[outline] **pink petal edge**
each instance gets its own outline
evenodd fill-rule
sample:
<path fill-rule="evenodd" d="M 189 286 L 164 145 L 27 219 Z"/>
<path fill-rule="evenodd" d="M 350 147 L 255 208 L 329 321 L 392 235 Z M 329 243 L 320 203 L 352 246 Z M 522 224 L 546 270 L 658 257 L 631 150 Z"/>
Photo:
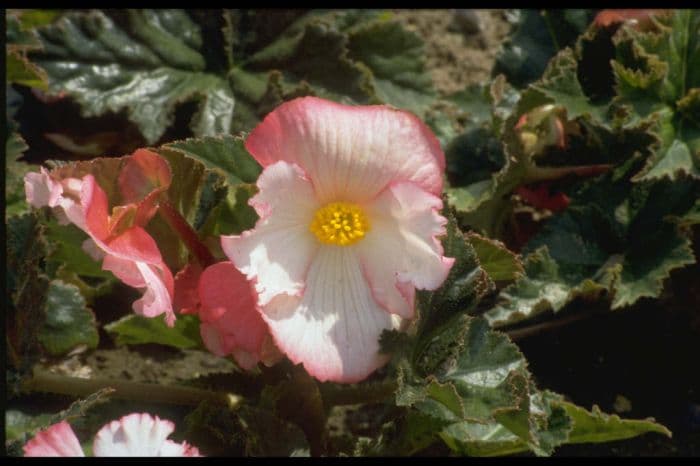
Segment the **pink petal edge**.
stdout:
<path fill-rule="evenodd" d="M 84 457 L 84 453 L 76 436 L 69 424 L 65 421 L 53 425 L 48 428 L 37 433 L 35 437 L 25 444 L 23 448 L 25 457 Z"/>

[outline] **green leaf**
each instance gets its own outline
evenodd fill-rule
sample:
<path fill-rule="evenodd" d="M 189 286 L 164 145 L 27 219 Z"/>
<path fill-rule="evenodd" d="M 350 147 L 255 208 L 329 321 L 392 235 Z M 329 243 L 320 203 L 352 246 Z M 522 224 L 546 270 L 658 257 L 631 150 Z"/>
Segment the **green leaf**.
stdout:
<path fill-rule="evenodd" d="M 655 432 L 670 436 L 670 432 L 664 427 L 651 421 L 622 420 L 617 416 L 603 414 L 595 405 L 592 413 L 565 401 L 559 396 L 546 391 L 532 398 L 532 405 L 540 414 L 541 421 L 545 421 L 536 432 L 539 439 L 539 444 L 545 448 L 541 453 L 551 452 L 551 448 L 562 443 L 588 443 L 620 440 L 633 437 L 649 432 Z M 464 422 L 452 425 L 445 429 L 441 436 L 452 449 L 460 453 L 479 456 L 490 456 L 510 454 L 528 450 L 528 446 L 524 440 L 516 435 L 502 424 L 481 424 Z"/>
<path fill-rule="evenodd" d="M 536 236 L 529 241 L 524 250 L 528 251 L 545 246 L 551 256 L 546 269 L 529 269 L 526 263 L 527 277 L 501 292 L 504 302 L 486 314 L 493 324 L 511 323 L 534 315 L 551 307 L 555 312 L 576 296 L 592 298 L 605 289 L 613 295 L 612 308 L 616 309 L 633 304 L 642 297 L 659 297 L 662 291 L 664 282 L 670 271 L 696 262 L 687 233 L 673 225 L 692 212 L 695 200 L 700 196 L 700 184 L 690 179 L 639 184 L 630 183 L 629 174 L 634 170 L 628 170 L 627 175 L 616 180 L 614 172 L 588 183 L 575 192 L 575 199 L 566 211 L 550 219 Z M 556 292 L 552 299 L 542 300 L 547 287 Z M 656 248 L 649 249 L 649 244 L 654 244 Z"/>
<path fill-rule="evenodd" d="M 29 30 L 33 28 L 49 24 L 55 20 L 61 13 L 61 10 L 45 9 L 23 9 L 19 10 L 10 10 L 7 12 L 17 16 L 23 30 Z"/>
<path fill-rule="evenodd" d="M 233 410 L 205 401 L 186 417 L 187 430 L 186 438 L 209 455 L 214 456 L 222 455 L 247 456 L 308 456 L 309 445 L 301 429 L 294 424 L 284 421 L 267 410 L 247 405 L 242 405 Z"/>
<path fill-rule="evenodd" d="M 85 300 L 76 286 L 54 279 L 49 286 L 46 305 L 46 319 L 38 335 L 39 341 L 46 352 L 54 357 L 67 353 L 79 345 L 84 345 L 88 348 L 93 349 L 97 347 L 99 338 L 94 315 L 86 306 Z"/>
<path fill-rule="evenodd" d="M 24 177 L 28 172 L 38 170 L 37 166 L 23 162 L 17 160 L 28 147 L 19 133 L 8 131 L 6 143 L 5 198 L 5 213 L 6 219 L 11 216 L 25 213 L 29 211 L 29 206 L 26 201 L 26 196 L 24 186 Z"/>
<path fill-rule="evenodd" d="M 419 438 L 423 443 L 436 434 L 455 452 L 479 455 L 495 455 L 530 450 L 539 455 L 550 455 L 556 446 L 565 441 L 572 425 L 564 410 L 553 403 L 561 398 L 549 392 L 537 392 L 526 366 L 526 361 L 518 349 L 505 335 L 492 330 L 484 319 L 459 315 L 425 335 L 420 335 L 410 362 L 404 359 L 399 365 L 396 405 L 411 407 L 427 417 Z M 410 441 L 410 437 L 403 439 L 395 434 L 384 442 L 384 448 Z M 403 430 L 400 435 L 412 435 L 411 430 Z"/>
<path fill-rule="evenodd" d="M 192 131 L 199 136 L 229 133 L 235 101 L 226 81 L 217 75 L 205 71 L 206 64 L 202 53 L 203 45 L 199 28 L 182 10 L 129 10 L 123 20 L 116 21 L 105 13 L 93 10 L 87 13 L 69 13 L 62 16 L 54 23 L 37 29 L 44 47 L 43 51 L 31 54 L 31 58 L 46 70 L 49 77 L 49 88 L 52 93 L 66 92 L 79 102 L 84 116 L 97 116 L 125 110 L 129 119 L 139 128 L 148 143 L 155 143 L 173 121 L 176 106 L 186 101 L 197 100 L 200 108 L 191 121 Z"/>
<path fill-rule="evenodd" d="M 309 446 L 303 431 L 296 425 L 281 419 L 269 412 L 251 407 L 238 410 L 237 415 L 246 435 L 245 456 L 268 457 L 273 456 L 278 457 L 309 456 Z"/>
<path fill-rule="evenodd" d="M 46 230 L 46 237 L 50 244 L 47 258 L 49 271 L 54 271 L 64 268 L 81 276 L 102 281 L 111 281 L 114 277 L 111 272 L 103 270 L 100 262 L 96 261 L 85 252 L 82 247 L 83 242 L 89 238 L 87 234 L 73 224 L 61 225 L 56 219 L 52 218 L 45 222 Z"/>
<path fill-rule="evenodd" d="M 455 258 L 455 262 L 442 286 L 434 291 L 417 291 L 417 304 L 420 311 L 419 332 L 424 332 L 460 313 L 472 312 L 482 297 L 494 289 L 494 283 L 480 265 L 478 257 L 472 246 L 459 229 L 452 213 L 447 212 L 448 223 L 446 228 L 447 233 L 442 239 L 445 257 Z"/>
<path fill-rule="evenodd" d="M 199 319 L 194 316 L 180 315 L 175 322 L 174 328 L 168 327 L 162 318 L 151 318 L 135 315 L 129 315 L 104 326 L 108 332 L 115 335 L 117 344 L 136 344 L 155 343 L 170 346 L 181 349 L 194 349 L 203 348 L 199 330 Z"/>
<path fill-rule="evenodd" d="M 595 443 L 627 439 L 650 432 L 658 433 L 671 438 L 671 433 L 667 428 L 651 419 L 643 420 L 634 420 L 622 419 L 618 416 L 605 414 L 595 405 L 591 411 L 562 400 L 557 403 L 563 407 L 571 418 L 573 423 L 573 429 L 569 436 L 568 443 Z"/>
<path fill-rule="evenodd" d="M 29 50 L 33 50 L 41 48 L 41 44 L 35 32 L 29 27 L 25 27 L 20 18 L 23 15 L 11 14 L 6 14 L 6 42 L 8 50 L 25 52 Z"/>
<path fill-rule="evenodd" d="M 558 51 L 573 44 L 576 39 L 586 28 L 593 18 L 593 12 L 589 10 L 570 9 L 562 10 L 546 10 L 523 9 L 510 12 L 511 21 L 515 26 L 511 36 L 507 39 L 497 57 L 492 74 L 503 73 L 511 83 L 518 87 L 522 87 L 539 78 L 551 58 Z"/>
<path fill-rule="evenodd" d="M 257 187 L 253 184 L 244 183 L 233 187 L 229 186 L 226 198 L 219 203 L 212 211 L 207 222 L 202 228 L 202 232 L 210 237 L 216 237 L 223 235 L 239 234 L 246 230 L 252 229 L 258 219 L 257 213 L 248 203 L 249 199 L 257 193 Z"/>
<path fill-rule="evenodd" d="M 559 52 L 548 65 L 542 77 L 537 81 L 529 86 L 528 91 L 538 93 L 548 102 L 563 106 L 567 111 L 568 119 L 574 119 L 583 115 L 589 115 L 603 121 L 606 119 L 607 103 L 593 104 L 584 91 L 578 77 L 578 63 L 573 50 L 568 48 Z M 523 95 L 523 100 L 536 98 L 528 95 Z"/>
<path fill-rule="evenodd" d="M 374 92 L 380 101 L 391 104 L 399 108 L 407 109 L 419 115 L 423 114 L 433 102 L 436 96 L 430 75 L 425 68 L 423 60 L 423 42 L 417 34 L 406 30 L 398 21 L 375 21 L 365 24 L 361 24 L 351 30 L 348 46 L 350 58 L 364 64 L 372 71 Z"/>
<path fill-rule="evenodd" d="M 159 148 L 155 150 L 168 161 L 172 175 L 172 183 L 167 192 L 167 200 L 171 207 L 179 213 L 195 231 L 200 231 L 213 214 L 226 195 L 227 189 L 225 178 L 220 171 L 206 169 L 203 163 L 194 158 L 186 156 L 183 152 Z M 159 245 L 159 249 L 166 263 L 174 270 L 179 270 L 189 262 L 189 252 L 178 234 L 161 215 L 156 215 L 148 224 L 147 229 Z"/>
<path fill-rule="evenodd" d="M 618 273 L 619 277 L 615 285 L 615 294 L 611 308 L 615 309 L 631 305 L 643 297 L 659 297 L 662 291 L 665 279 L 669 277 L 672 270 L 696 263 L 691 241 L 686 237 L 679 234 L 673 226 L 667 225 L 645 235 L 646 244 L 653 244 L 654 248 L 650 250 L 648 247 L 636 247 L 627 252 L 622 263 L 622 271 Z"/>
<path fill-rule="evenodd" d="M 48 90 L 48 78 L 46 72 L 41 68 L 31 62 L 24 56 L 17 52 L 8 52 L 6 55 L 6 83 L 15 83 L 30 87 L 33 87 L 42 90 Z"/>
<path fill-rule="evenodd" d="M 467 233 L 467 238 L 474 249 L 479 259 L 479 263 L 493 281 L 501 281 L 514 280 L 524 273 L 524 268 L 519 256 L 511 251 L 502 243 L 496 240 L 481 236 L 473 232 Z"/>
<path fill-rule="evenodd" d="M 397 404 L 416 407 L 426 414 L 451 421 L 468 420 L 478 422 L 493 420 L 493 410 L 517 406 L 518 396 L 514 391 L 514 381 L 526 373 L 524 357 L 505 335 L 493 331 L 483 319 L 459 315 L 426 335 L 422 335 L 412 356 L 413 368 L 404 366 L 399 377 L 399 389 L 397 393 Z"/>
<path fill-rule="evenodd" d="M 535 316 L 550 310 L 557 312 L 577 296 L 585 296 L 592 297 L 603 291 L 604 287 L 590 280 L 582 280 L 579 285 L 577 280 L 570 281 L 561 276 L 558 263 L 552 259 L 546 247 L 535 251 L 526 257 L 524 266 L 525 274 L 514 283 L 505 288 L 499 293 L 497 305 L 487 311 L 483 316 L 494 326 L 500 326 L 509 325 Z"/>
<path fill-rule="evenodd" d="M 45 306 L 49 284 L 48 278 L 44 272 L 42 263 L 46 254 L 46 244 L 43 234 L 44 230 L 35 213 L 12 217 L 7 220 L 7 247 L 6 302 L 7 306 L 6 335 L 8 362 L 21 374 L 26 373 L 41 353 L 38 345 L 37 336 L 45 318 Z"/>
<path fill-rule="evenodd" d="M 642 170 L 636 175 L 633 181 L 649 181 L 664 178 L 675 179 L 688 175 L 700 179 L 700 122 L 697 117 L 700 107 L 699 91 L 700 85 L 700 74 L 696 69 L 700 64 L 700 14 L 693 10 L 676 10 L 671 14 L 660 17 L 657 22 L 660 32 L 641 32 L 625 27 L 615 38 L 617 50 L 616 58 L 612 64 L 615 76 L 618 102 L 632 111 L 627 119 L 634 121 L 652 118 L 657 122 L 656 132 L 660 142 Z"/>
<path fill-rule="evenodd" d="M 257 190 L 254 184 L 262 168 L 245 149 L 242 138 L 226 135 L 215 137 L 196 138 L 173 142 L 156 149 L 168 161 L 173 175 L 173 182 L 167 194 L 170 203 L 200 235 L 201 239 L 209 245 L 215 255 L 223 257 L 218 240 L 219 235 L 239 233 L 254 226 L 258 214 L 246 202 Z M 167 263 L 177 271 L 188 262 L 188 251 L 168 223 L 157 217 L 149 223 L 148 229 L 156 239 Z"/>
<path fill-rule="evenodd" d="M 286 27 L 279 28 L 279 23 L 269 28 L 269 19 L 262 24 L 254 13 L 228 14 L 230 24 L 244 22 L 241 16 L 246 15 L 246 22 L 258 22 L 258 27 L 254 24 L 250 35 L 245 34 L 246 30 L 232 32 L 232 26 L 226 27 L 227 41 L 232 49 L 232 55 L 241 55 L 238 64 L 227 73 L 231 86 L 239 100 L 234 125 L 237 130 L 249 130 L 262 117 L 282 102 L 300 96 L 313 95 L 344 103 L 386 103 L 415 112 L 421 117 L 434 102 L 434 93 L 430 76 L 424 65 L 421 39 L 415 34 L 406 30 L 397 22 L 384 17 L 376 11 L 320 11 L 308 12 Z M 255 39 L 257 35 L 268 40 L 261 40 L 263 47 Z M 249 57 L 244 52 L 255 50 Z"/>
<path fill-rule="evenodd" d="M 245 149 L 243 138 L 224 135 L 216 137 L 208 137 L 196 139 L 189 139 L 182 141 L 176 141 L 165 145 L 160 149 L 177 151 L 188 157 L 203 163 L 206 168 L 216 171 L 226 177 L 229 184 L 234 185 L 241 183 L 255 183 L 262 169 L 255 159 Z"/>

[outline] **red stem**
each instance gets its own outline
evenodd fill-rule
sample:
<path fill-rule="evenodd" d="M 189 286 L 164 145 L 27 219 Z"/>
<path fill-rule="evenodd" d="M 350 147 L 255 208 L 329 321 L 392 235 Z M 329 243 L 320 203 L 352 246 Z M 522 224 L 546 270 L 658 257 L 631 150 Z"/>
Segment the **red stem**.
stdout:
<path fill-rule="evenodd" d="M 159 211 L 168 224 L 176 231 L 188 249 L 195 257 L 202 267 L 204 268 L 217 262 L 209 250 L 200 240 L 196 232 L 187 222 L 177 210 L 167 201 L 162 201 L 159 206 Z"/>

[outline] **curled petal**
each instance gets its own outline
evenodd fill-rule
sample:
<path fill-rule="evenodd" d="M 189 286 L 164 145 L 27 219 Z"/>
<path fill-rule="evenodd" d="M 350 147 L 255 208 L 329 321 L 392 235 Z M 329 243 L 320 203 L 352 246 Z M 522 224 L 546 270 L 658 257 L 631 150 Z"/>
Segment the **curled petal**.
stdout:
<path fill-rule="evenodd" d="M 159 194 L 165 191 L 170 187 L 172 175 L 168 162 L 158 154 L 145 149 L 138 149 L 129 157 L 119 174 L 118 183 L 124 202 L 137 205 L 137 212 L 135 221 L 136 225 L 144 225 L 154 214 L 157 208 L 157 198 Z"/>
<path fill-rule="evenodd" d="M 166 439 L 174 430 L 174 424 L 167 420 L 162 420 L 157 417 L 153 418 L 147 413 L 142 414 L 134 413 L 111 422 L 103 427 L 96 435 L 93 445 L 93 453 L 97 456 L 198 456 L 193 454 L 192 447 L 185 443 L 179 444 Z"/>
<path fill-rule="evenodd" d="M 445 280 L 455 259 L 443 257 L 443 248 L 437 237 L 444 235 L 446 219 L 438 213 L 442 206 L 442 199 L 424 191 L 412 183 L 403 182 L 392 185 L 379 196 L 367 209 L 372 227 L 363 240 L 357 244 L 358 252 L 374 298 L 388 311 L 409 319 L 414 317 L 413 294 L 410 288 L 428 289 L 432 290 L 438 288 Z"/>
<path fill-rule="evenodd" d="M 268 330 L 256 307 L 256 299 L 250 284 L 231 262 L 222 262 L 210 266 L 202 272 L 199 284 L 201 334 L 207 348 L 218 356 L 232 354 L 241 367 L 250 370 L 260 359 L 265 338 L 268 334 Z"/>
<path fill-rule="evenodd" d="M 385 106 L 349 106 L 314 97 L 303 97 L 282 104 L 273 111 L 251 132 L 245 144 L 249 152 L 265 167 L 282 160 L 299 165 L 312 181 L 320 201 L 324 203 L 340 200 L 361 203 L 371 200 L 391 182 L 410 181 L 438 196 L 442 190 L 445 159 L 438 141 L 428 127 L 412 114 Z"/>
<path fill-rule="evenodd" d="M 222 236 L 221 242 L 224 251 L 231 260 L 250 280 L 254 280 L 259 302 L 262 306 L 275 296 L 281 293 L 296 295 L 302 293 L 308 267 L 318 246 L 317 240 L 308 229 L 318 205 L 314 195 L 313 187 L 298 166 L 284 162 L 278 162 L 267 167 L 260 176 L 258 180 L 259 193 L 250 201 L 260 216 L 255 228 L 238 236 Z"/>
<path fill-rule="evenodd" d="M 46 169 L 41 166 L 40 173 L 31 172 L 25 175 L 25 193 L 29 204 L 37 208 L 46 206 L 53 207 L 60 224 L 73 223 L 85 231 L 85 218 L 84 211 L 79 201 L 80 194 L 82 187 L 82 180 L 74 178 L 67 178 L 60 181 L 54 180 Z"/>
<path fill-rule="evenodd" d="M 26 197 L 29 204 L 35 207 L 41 207 L 45 206 L 54 207 L 58 205 L 58 202 L 63 192 L 63 189 L 60 183 L 53 180 L 50 176 L 48 171 L 44 167 L 40 167 L 40 173 L 32 172 L 26 174 L 24 178 L 25 190 Z"/>
<path fill-rule="evenodd" d="M 379 353 L 379 338 L 383 330 L 399 328 L 401 319 L 384 311 L 375 301 L 363 276 L 360 263 L 354 250 L 350 247 L 321 246 L 309 270 L 306 289 L 302 297 L 280 294 L 262 308 L 262 315 L 268 325 L 278 347 L 295 363 L 303 363 L 308 372 L 321 381 L 354 382 L 362 380 L 387 361 L 389 357 Z"/>
<path fill-rule="evenodd" d="M 69 424 L 65 421 L 55 424 L 44 430 L 39 432 L 36 436 L 24 445 L 24 456 L 31 457 L 83 457 L 84 453 L 77 438 Z"/>

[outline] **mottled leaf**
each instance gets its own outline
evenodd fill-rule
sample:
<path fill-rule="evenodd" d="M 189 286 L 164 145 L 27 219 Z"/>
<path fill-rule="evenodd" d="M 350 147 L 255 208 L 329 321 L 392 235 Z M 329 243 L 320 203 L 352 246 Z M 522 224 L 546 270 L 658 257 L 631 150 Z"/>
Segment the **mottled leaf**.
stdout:
<path fill-rule="evenodd" d="M 138 126 L 147 142 L 155 143 L 172 122 L 177 104 L 194 99 L 199 102 L 199 109 L 191 121 L 192 130 L 197 137 L 229 132 L 234 106 L 234 99 L 226 80 L 205 70 L 207 65 L 202 54 L 203 45 L 199 28 L 183 10 L 130 10 L 113 16 L 94 10 L 86 13 L 69 13 L 62 16 L 54 23 L 38 29 L 44 50 L 32 54 L 31 58 L 47 71 L 49 78 L 49 88 L 52 93 L 66 92 L 79 102 L 84 116 L 99 116 L 111 112 L 125 111 L 129 119 Z"/>
<path fill-rule="evenodd" d="M 603 291 L 604 287 L 590 280 L 582 280 L 579 285 L 577 280 L 570 281 L 561 276 L 558 263 L 553 260 L 546 247 L 532 253 L 525 258 L 525 274 L 514 283 L 505 288 L 498 294 L 498 303 L 483 315 L 494 326 L 500 326 L 512 324 L 535 316 L 550 310 L 555 312 L 560 310 L 576 296 L 586 296 L 593 297 Z"/>
<path fill-rule="evenodd" d="M 86 306 L 85 300 L 76 286 L 54 279 L 49 286 L 46 304 L 46 319 L 38 335 L 39 341 L 46 352 L 53 356 L 62 355 L 81 345 L 93 349 L 97 346 L 99 338 L 94 315 Z"/>

